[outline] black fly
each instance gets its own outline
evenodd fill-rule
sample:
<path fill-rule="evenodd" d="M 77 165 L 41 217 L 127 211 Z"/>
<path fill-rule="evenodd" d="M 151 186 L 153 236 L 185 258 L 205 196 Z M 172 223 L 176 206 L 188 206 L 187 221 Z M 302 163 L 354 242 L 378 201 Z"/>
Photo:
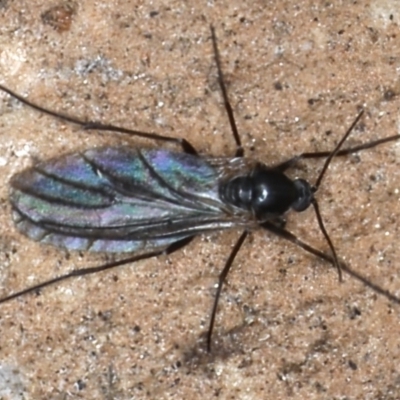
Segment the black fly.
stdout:
<path fill-rule="evenodd" d="M 315 195 L 333 157 L 347 155 L 388 142 L 398 140 L 400 136 L 396 135 L 347 149 L 341 147 L 363 115 L 362 110 L 333 151 L 304 153 L 271 167 L 257 161 L 245 158 L 223 77 L 214 29 L 210 28 L 221 91 L 237 149 L 234 158 L 221 157 L 217 158 L 200 156 L 192 145 L 186 140 L 84 121 L 40 107 L 0 85 L 0 89 L 36 110 L 81 126 L 86 130 L 113 131 L 178 144 L 182 147 L 183 152 L 157 148 L 150 149 L 119 147 L 96 148 L 66 155 L 40 163 L 14 176 L 11 181 L 10 198 L 16 224 L 20 231 L 34 240 L 73 250 L 114 253 L 131 253 L 127 258 L 95 267 L 77 270 L 33 286 L 0 299 L 1 303 L 74 276 L 86 275 L 163 254 L 169 254 L 185 246 L 197 235 L 211 231 L 238 228 L 243 231 L 233 248 L 220 275 L 207 336 L 207 349 L 211 349 L 211 341 L 219 297 L 226 277 L 238 252 L 250 231 L 259 228 L 269 231 L 297 245 L 306 251 L 335 265 L 340 281 L 343 270 L 399 303 L 399 300 L 363 278 L 338 259 L 334 246 L 325 228 Z M 282 218 L 290 209 L 300 213 L 312 205 L 321 231 L 330 248 L 330 256 L 310 246 L 282 227 Z M 289 179 L 284 172 L 298 163 L 299 159 L 326 158 L 315 184 L 302 179 Z"/>

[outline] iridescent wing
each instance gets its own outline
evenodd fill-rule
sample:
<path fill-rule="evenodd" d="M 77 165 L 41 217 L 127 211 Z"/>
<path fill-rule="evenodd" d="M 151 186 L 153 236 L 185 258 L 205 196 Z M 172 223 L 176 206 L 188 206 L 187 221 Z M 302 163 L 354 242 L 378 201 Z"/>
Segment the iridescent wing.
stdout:
<path fill-rule="evenodd" d="M 230 175 L 248 167 L 241 159 L 215 159 L 207 159 L 184 153 L 161 149 L 145 149 L 114 147 L 106 147 L 62 156 L 39 164 L 15 176 L 11 182 L 10 198 L 17 226 L 22 233 L 35 240 L 74 250 L 84 250 L 98 252 L 136 252 L 163 248 L 184 238 L 212 230 L 250 225 L 253 219 L 249 213 L 226 204 L 219 198 L 219 184 Z"/>

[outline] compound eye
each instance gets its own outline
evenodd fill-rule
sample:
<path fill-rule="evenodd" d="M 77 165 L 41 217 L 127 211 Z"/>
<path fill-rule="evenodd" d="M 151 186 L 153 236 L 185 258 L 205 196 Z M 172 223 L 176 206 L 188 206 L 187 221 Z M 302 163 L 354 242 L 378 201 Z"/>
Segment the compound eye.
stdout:
<path fill-rule="evenodd" d="M 293 203 L 291 207 L 294 211 L 300 212 L 306 210 L 310 205 L 312 201 L 313 197 L 313 192 L 311 187 L 309 183 L 302 179 L 297 179 L 293 181 L 293 182 L 296 189 L 298 193 L 297 198 Z"/>

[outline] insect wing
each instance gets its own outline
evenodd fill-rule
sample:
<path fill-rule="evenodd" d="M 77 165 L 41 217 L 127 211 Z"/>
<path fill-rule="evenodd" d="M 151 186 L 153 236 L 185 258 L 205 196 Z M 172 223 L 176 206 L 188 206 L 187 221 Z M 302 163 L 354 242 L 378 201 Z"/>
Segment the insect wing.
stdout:
<path fill-rule="evenodd" d="M 204 158 L 188 154 L 161 149 L 142 149 L 114 147 L 87 150 L 82 153 L 72 153 L 37 165 L 17 175 L 12 179 L 10 197 L 18 229 L 32 239 L 73 250 L 88 250 L 98 252 L 134 252 L 165 247 L 181 239 L 210 230 L 227 228 L 243 223 L 243 215 L 234 215 L 220 199 L 218 189 L 223 169 L 222 165 L 215 166 Z"/>

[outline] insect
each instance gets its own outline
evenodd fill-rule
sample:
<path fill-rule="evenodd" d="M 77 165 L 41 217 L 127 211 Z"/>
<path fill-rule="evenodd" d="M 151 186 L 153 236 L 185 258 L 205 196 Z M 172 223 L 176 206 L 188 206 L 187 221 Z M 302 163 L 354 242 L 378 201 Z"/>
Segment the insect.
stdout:
<path fill-rule="evenodd" d="M 341 147 L 363 115 L 362 110 L 333 151 L 304 153 L 271 167 L 257 161 L 245 158 L 236 124 L 225 86 L 214 29 L 211 26 L 211 35 L 222 96 L 237 147 L 235 157 L 201 157 L 187 140 L 127 129 L 116 126 L 84 121 L 46 109 L 29 101 L 3 86 L 0 89 L 27 105 L 41 112 L 81 126 L 86 130 L 114 131 L 164 142 L 173 142 L 181 146 L 182 151 L 159 148 L 109 147 L 95 148 L 39 163 L 13 177 L 10 183 L 10 200 L 16 225 L 21 232 L 34 240 L 72 250 L 115 253 L 129 253 L 129 257 L 95 267 L 76 270 L 1 298 L 1 303 L 72 277 L 90 274 L 140 260 L 174 252 L 186 245 L 197 235 L 211 231 L 239 228 L 243 231 L 233 248 L 220 274 L 207 335 L 207 349 L 211 350 L 211 342 L 218 302 L 224 282 L 238 252 L 250 231 L 257 229 L 267 230 L 297 245 L 312 254 L 333 264 L 342 280 L 342 269 L 395 301 L 400 300 L 367 281 L 338 259 L 334 246 L 325 228 L 315 195 L 333 157 L 346 155 L 399 139 L 400 134 L 346 149 Z M 302 241 L 282 226 L 283 216 L 290 210 L 301 212 L 313 206 L 320 229 L 330 248 L 331 255 L 325 254 Z M 284 172 L 302 159 L 325 158 L 325 163 L 314 185 L 302 179 L 290 180 Z"/>

